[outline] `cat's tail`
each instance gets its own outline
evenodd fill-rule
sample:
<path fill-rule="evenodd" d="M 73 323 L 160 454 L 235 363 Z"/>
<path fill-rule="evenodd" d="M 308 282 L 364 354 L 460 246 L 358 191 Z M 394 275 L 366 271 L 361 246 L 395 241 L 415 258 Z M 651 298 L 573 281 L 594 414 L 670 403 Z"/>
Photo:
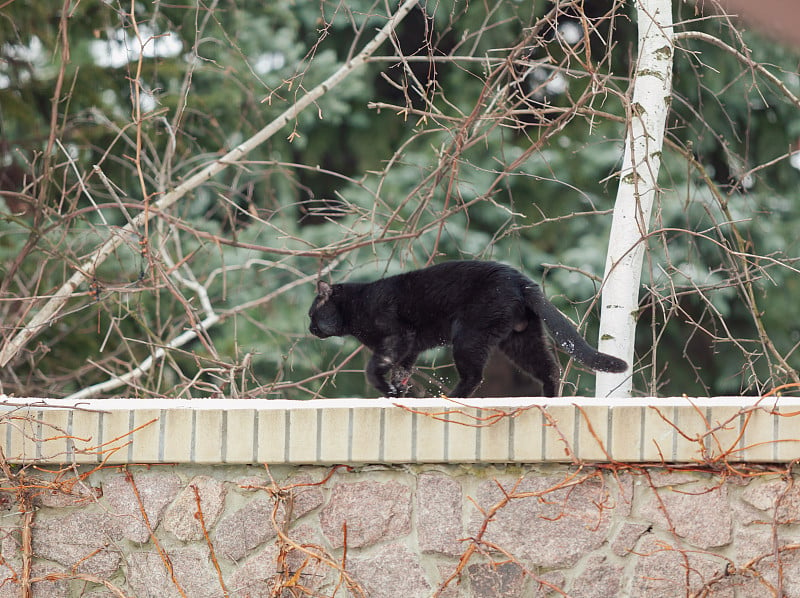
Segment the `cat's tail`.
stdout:
<path fill-rule="evenodd" d="M 557 344 L 567 353 L 580 362 L 594 370 L 615 373 L 620 373 L 628 370 L 628 364 L 623 360 L 608 354 L 597 351 L 584 340 L 572 324 L 544 295 L 540 287 L 534 283 L 524 287 L 524 293 L 528 307 L 543 320 Z"/>

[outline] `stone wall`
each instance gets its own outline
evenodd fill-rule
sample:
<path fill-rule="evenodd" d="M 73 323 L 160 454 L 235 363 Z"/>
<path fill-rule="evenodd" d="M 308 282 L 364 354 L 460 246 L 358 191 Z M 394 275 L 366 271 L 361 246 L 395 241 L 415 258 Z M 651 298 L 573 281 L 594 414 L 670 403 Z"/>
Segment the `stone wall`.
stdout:
<path fill-rule="evenodd" d="M 371 598 L 571 596 L 575 598 L 708 596 L 727 597 L 800 596 L 800 492 L 787 468 L 727 466 L 718 472 L 638 466 L 494 465 L 421 465 L 364 467 L 171 465 L 68 468 L 52 473 L 6 465 L 7 486 L 0 497 L 2 553 L 0 597 L 22 596 L 27 580 L 33 581 L 33 597 L 166 597 L 367 596 Z"/>

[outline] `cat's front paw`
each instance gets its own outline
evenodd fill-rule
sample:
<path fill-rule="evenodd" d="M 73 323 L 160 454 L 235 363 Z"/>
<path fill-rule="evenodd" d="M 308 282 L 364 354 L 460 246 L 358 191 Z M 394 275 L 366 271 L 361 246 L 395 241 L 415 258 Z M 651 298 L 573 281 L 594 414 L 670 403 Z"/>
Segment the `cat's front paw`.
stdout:
<path fill-rule="evenodd" d="M 389 387 L 390 386 L 396 394 L 393 396 L 400 397 L 405 397 L 410 387 L 409 383 L 411 376 L 411 371 L 401 367 L 397 367 L 392 370 Z"/>
<path fill-rule="evenodd" d="M 403 384 L 399 384 L 389 383 L 389 390 L 387 396 L 391 398 L 400 398 L 404 397 L 408 390 L 408 385 Z"/>

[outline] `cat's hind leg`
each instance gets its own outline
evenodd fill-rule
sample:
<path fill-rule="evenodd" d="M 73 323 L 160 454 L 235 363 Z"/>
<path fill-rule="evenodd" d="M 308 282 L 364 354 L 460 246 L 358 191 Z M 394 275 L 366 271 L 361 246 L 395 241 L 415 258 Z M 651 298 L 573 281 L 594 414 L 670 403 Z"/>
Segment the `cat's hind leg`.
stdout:
<path fill-rule="evenodd" d="M 513 332 L 505 339 L 499 343 L 499 347 L 504 354 L 521 369 L 541 382 L 543 397 L 557 397 L 561 374 L 560 366 L 550 342 L 543 332 L 541 321 L 531 319 L 527 328 L 520 332 Z"/>
<path fill-rule="evenodd" d="M 476 390 L 483 380 L 483 371 L 489 356 L 491 348 L 497 342 L 491 333 L 482 333 L 478 331 L 463 331 L 453 337 L 453 357 L 460 379 L 450 396 L 456 398 L 468 398 Z"/>

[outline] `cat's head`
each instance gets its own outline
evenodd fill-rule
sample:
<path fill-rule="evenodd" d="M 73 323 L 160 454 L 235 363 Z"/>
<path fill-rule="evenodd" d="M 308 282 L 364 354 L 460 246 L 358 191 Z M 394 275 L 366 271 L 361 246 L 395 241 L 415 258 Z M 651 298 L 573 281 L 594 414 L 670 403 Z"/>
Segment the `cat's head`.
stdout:
<path fill-rule="evenodd" d="M 331 336 L 340 336 L 345 334 L 344 329 L 344 325 L 342 316 L 335 302 L 331 300 L 333 293 L 333 289 L 331 285 L 323 281 L 319 281 L 317 287 L 317 294 L 309 310 L 310 324 L 309 329 L 311 333 L 320 338 L 325 338 Z"/>

